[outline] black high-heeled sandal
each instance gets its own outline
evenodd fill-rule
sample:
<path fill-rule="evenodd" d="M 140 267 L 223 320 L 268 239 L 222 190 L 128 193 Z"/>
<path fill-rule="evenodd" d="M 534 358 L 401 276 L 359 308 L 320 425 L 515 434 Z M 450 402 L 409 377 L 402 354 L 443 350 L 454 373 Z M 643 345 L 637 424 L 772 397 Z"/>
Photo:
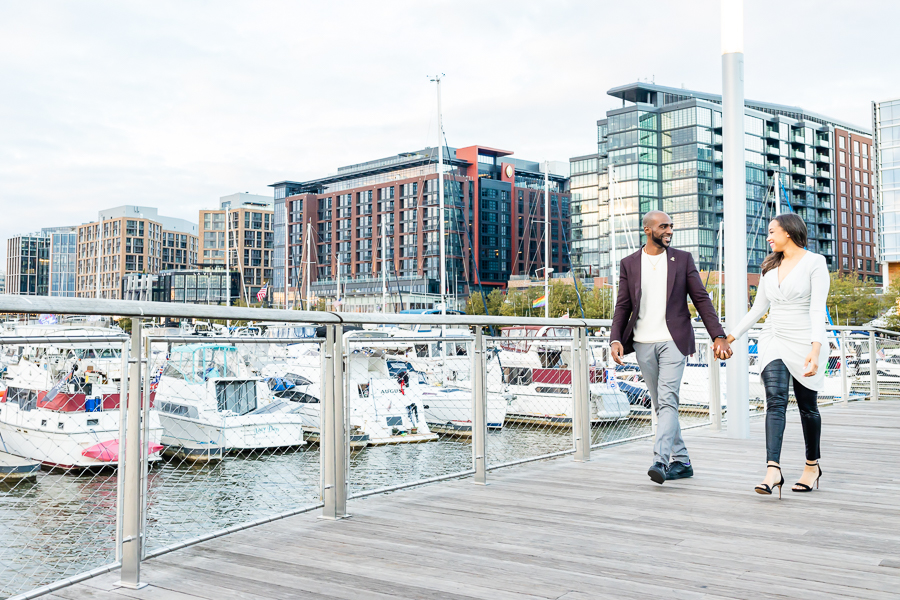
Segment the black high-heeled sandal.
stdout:
<path fill-rule="evenodd" d="M 782 487 L 785 482 L 783 475 L 781 475 L 781 479 L 779 483 L 775 484 L 771 487 L 767 484 L 761 484 L 757 485 L 754 489 L 758 494 L 767 495 L 772 495 L 775 487 L 779 488 L 779 500 L 782 496 Z M 769 467 L 778 469 L 780 473 L 781 471 L 780 466 L 767 464 L 767 469 Z"/>
<path fill-rule="evenodd" d="M 805 484 L 801 482 L 796 482 L 792 488 L 792 492 L 805 493 L 810 492 L 813 490 L 812 486 Z M 822 470 L 818 462 L 810 463 L 807 460 L 806 465 L 809 466 L 817 466 L 818 470 L 818 474 L 815 480 L 815 486 L 817 490 L 819 487 L 819 479 L 822 474 Z"/>

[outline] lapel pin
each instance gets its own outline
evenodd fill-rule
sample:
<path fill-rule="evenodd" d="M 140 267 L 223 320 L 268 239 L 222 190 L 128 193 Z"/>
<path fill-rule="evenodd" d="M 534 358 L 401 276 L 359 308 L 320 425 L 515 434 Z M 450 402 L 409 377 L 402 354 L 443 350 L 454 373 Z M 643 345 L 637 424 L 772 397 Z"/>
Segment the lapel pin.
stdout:
<path fill-rule="evenodd" d="M 670 260 L 674 262 L 675 261 L 675 257 L 673 255 Z"/>

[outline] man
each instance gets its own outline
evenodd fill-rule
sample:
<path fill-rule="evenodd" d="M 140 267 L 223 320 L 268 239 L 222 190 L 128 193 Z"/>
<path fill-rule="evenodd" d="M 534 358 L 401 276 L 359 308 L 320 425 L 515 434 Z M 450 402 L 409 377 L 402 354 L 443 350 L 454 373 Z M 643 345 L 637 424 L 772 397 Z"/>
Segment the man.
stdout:
<path fill-rule="evenodd" d="M 695 353 L 695 341 L 687 301 L 690 297 L 714 343 L 715 357 L 722 359 L 730 358 L 732 352 L 724 331 L 690 253 L 670 248 L 673 230 L 672 219 L 663 211 L 651 211 L 643 218 L 643 229 L 648 243 L 641 249 L 621 260 L 619 290 L 610 334 L 612 359 L 621 366 L 624 354 L 635 352 L 657 416 L 657 431 L 654 449 L 654 463 L 647 472 L 650 478 L 659 485 L 668 479 L 691 477 L 693 472 L 688 453 L 682 438 L 678 415 L 680 384 L 688 355 Z"/>

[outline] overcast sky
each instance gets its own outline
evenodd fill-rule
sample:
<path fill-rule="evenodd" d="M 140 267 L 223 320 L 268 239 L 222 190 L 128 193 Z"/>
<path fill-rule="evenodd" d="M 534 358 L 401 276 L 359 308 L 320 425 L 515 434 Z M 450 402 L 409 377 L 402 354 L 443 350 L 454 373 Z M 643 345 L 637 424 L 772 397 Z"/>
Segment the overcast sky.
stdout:
<path fill-rule="evenodd" d="M 24 2 L 0 1 L 0 239 L 48 226 L 77 224 L 96 218 L 97 210 L 123 204 L 155 205 L 162 214 L 196 220 L 198 209 L 216 207 L 218 197 L 239 191 L 271 195 L 268 184 L 285 179 L 302 180 L 327 175 L 341 166 L 433 145 L 436 138 L 435 87 L 427 75 L 443 72 L 444 129 L 451 147 L 481 144 L 511 150 L 520 158 L 562 160 L 596 151 L 596 120 L 621 103 L 605 94 L 611 87 L 646 79 L 665 85 L 714 92 L 721 90 L 718 0 L 586 1 L 361 1 L 357 2 L 109 1 Z M 794 105 L 870 128 L 870 101 L 900 96 L 897 39 L 900 5 L 897 1 L 746 0 L 745 83 L 748 98 Z"/>

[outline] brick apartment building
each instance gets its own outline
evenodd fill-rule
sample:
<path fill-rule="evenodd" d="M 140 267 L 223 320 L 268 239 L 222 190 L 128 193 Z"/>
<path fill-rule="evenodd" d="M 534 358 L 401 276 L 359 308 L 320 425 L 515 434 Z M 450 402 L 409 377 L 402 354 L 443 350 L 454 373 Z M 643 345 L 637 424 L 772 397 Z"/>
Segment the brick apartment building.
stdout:
<path fill-rule="evenodd" d="M 256 294 L 265 283 L 273 280 L 273 243 L 274 225 L 273 198 L 245 193 L 239 193 L 220 198 L 220 208 L 213 210 L 201 210 L 199 214 L 201 249 L 200 262 L 201 266 L 225 266 L 226 226 L 226 209 L 230 220 L 228 231 L 228 246 L 230 250 L 230 268 L 239 272 L 242 281 L 240 298 L 254 302 Z"/>
<path fill-rule="evenodd" d="M 303 245 L 311 222 L 314 248 L 310 272 L 315 295 L 327 299 L 336 296 L 336 272 L 347 285 L 343 310 L 380 311 L 382 265 L 386 266 L 394 308 L 429 308 L 438 303 L 440 272 L 439 208 L 436 148 L 426 149 L 340 168 L 336 175 L 305 182 L 284 181 L 275 183 L 275 215 L 287 215 L 287 240 L 280 219 L 276 220 L 274 285 L 277 297 L 285 288 L 284 257 L 287 246 L 289 288 L 292 296 L 300 289 L 307 255 Z M 540 163 L 512 158 L 512 152 L 481 146 L 470 146 L 445 152 L 445 216 L 447 276 L 447 295 L 463 299 L 478 280 L 488 289 L 505 287 L 510 276 L 533 274 L 548 264 L 558 273 L 569 270 L 569 220 L 568 166 L 551 162 L 549 180 L 551 211 L 551 258 L 544 260 L 544 173 Z M 387 238 L 386 258 L 381 256 L 382 230 Z"/>
<path fill-rule="evenodd" d="M 837 202 L 837 270 L 847 274 L 854 272 L 864 278 L 880 282 L 882 276 L 878 256 L 878 219 L 874 172 L 874 153 L 872 145 L 872 137 L 835 127 L 834 175 L 836 184 Z"/>
<path fill-rule="evenodd" d="M 173 269 L 185 269 L 197 264 L 198 246 L 197 225 L 184 219 L 161 216 L 155 208 L 127 205 L 99 211 L 97 221 L 83 224 L 77 227 L 76 271 L 75 293 L 77 297 L 88 298 L 97 297 L 98 291 L 97 275 L 99 270 L 99 294 L 101 298 L 118 299 L 122 298 L 122 277 L 128 273 L 158 273 L 162 270 Z"/>

